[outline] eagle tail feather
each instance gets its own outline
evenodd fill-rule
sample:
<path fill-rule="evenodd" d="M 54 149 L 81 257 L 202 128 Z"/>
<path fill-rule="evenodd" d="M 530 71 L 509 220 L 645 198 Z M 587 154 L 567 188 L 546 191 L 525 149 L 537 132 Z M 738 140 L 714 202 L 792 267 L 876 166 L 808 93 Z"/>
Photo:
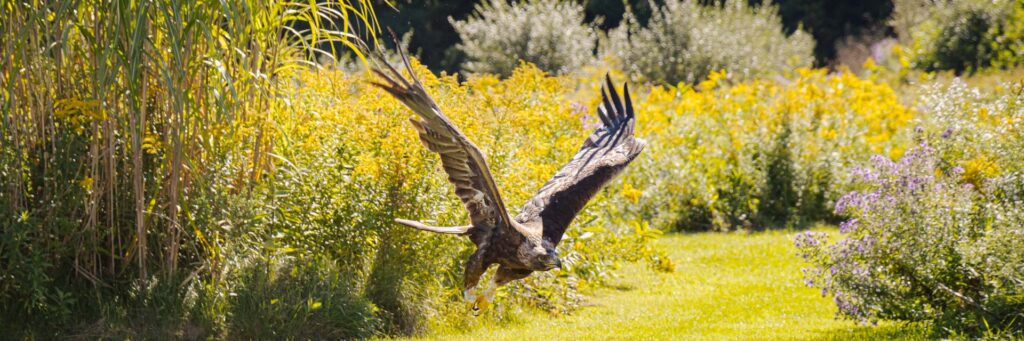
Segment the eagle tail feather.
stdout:
<path fill-rule="evenodd" d="M 427 225 L 423 223 L 416 221 L 396 218 L 394 221 L 400 224 L 426 231 L 445 234 L 450 234 L 465 235 L 472 229 L 473 225 L 439 227 Z"/>

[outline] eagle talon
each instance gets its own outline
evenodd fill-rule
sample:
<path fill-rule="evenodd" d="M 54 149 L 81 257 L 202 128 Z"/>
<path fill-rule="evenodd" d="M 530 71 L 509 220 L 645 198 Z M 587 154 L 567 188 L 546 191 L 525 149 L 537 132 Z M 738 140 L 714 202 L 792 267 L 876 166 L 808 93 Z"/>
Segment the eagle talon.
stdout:
<path fill-rule="evenodd" d="M 482 311 L 486 310 L 490 302 L 494 295 L 494 290 L 491 288 L 485 289 L 481 294 L 478 287 L 474 287 L 464 291 L 464 297 L 474 316 L 478 316 Z"/>
<path fill-rule="evenodd" d="M 473 305 L 473 310 L 474 316 L 478 316 L 478 315 L 489 307 L 489 303 L 486 298 L 482 297 L 480 297 Z"/>
<path fill-rule="evenodd" d="M 496 291 L 494 286 L 492 285 L 483 291 L 481 298 L 483 302 L 490 302 L 494 299 Z"/>

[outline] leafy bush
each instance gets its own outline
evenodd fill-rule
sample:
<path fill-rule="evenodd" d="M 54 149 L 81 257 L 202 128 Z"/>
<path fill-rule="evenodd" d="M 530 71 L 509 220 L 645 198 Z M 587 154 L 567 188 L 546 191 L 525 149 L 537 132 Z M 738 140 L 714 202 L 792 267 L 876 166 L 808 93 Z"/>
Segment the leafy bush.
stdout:
<path fill-rule="evenodd" d="M 841 315 L 860 320 L 894 319 L 912 321 L 931 320 L 950 330 L 973 332 L 1020 332 L 1024 326 L 1024 285 L 1024 258 L 1020 250 L 1024 249 L 1024 204 L 1020 145 L 1024 140 L 1020 123 L 1024 115 L 1024 101 L 1016 93 L 986 99 L 960 83 L 947 87 L 935 87 L 926 97 L 926 114 L 918 131 L 921 143 L 896 162 L 882 156 L 873 157 L 871 163 L 852 171 L 855 188 L 836 203 L 836 212 L 850 218 L 840 225 L 842 239 L 832 243 L 824 233 L 806 233 L 797 237 L 796 246 L 812 266 L 805 270 L 808 283 L 833 296 Z"/>
<path fill-rule="evenodd" d="M 757 229 L 781 226 L 796 226 L 823 219 L 832 219 L 831 204 L 845 192 L 845 167 L 867 160 L 871 153 L 899 155 L 904 128 L 914 113 L 900 104 L 892 88 L 847 74 L 827 76 L 824 71 L 800 70 L 797 78 L 786 84 L 770 81 L 752 81 L 729 85 L 724 73 L 712 73 L 710 79 L 696 87 L 654 87 L 646 98 L 638 100 L 641 123 L 650 129 L 642 132 L 653 142 L 649 144 L 649 158 L 638 159 L 639 166 L 626 177 L 636 180 L 644 194 L 638 212 L 657 226 L 679 230 L 710 230 Z"/>
<path fill-rule="evenodd" d="M 940 1 L 924 6 L 918 1 L 896 1 L 896 8 L 899 30 L 905 35 L 902 39 L 912 41 L 915 57 L 914 62 L 917 67 L 928 71 L 941 70 L 967 71 L 971 72 L 988 67 L 1011 67 L 1024 64 L 1024 3 L 1013 1 L 980 2 L 965 0 Z"/>
<path fill-rule="evenodd" d="M 582 6 L 573 2 L 550 0 L 534 0 L 510 3 L 505 0 L 490 0 L 478 5 L 473 15 L 464 21 L 450 21 L 462 40 L 456 47 L 467 55 L 468 59 L 463 65 L 464 70 L 475 73 L 490 73 L 508 77 L 521 61 L 534 64 L 548 73 L 563 74 L 578 70 L 592 61 L 596 40 L 594 28 L 584 25 L 584 10 Z"/>
<path fill-rule="evenodd" d="M 889 24 L 894 30 L 901 43 L 909 45 L 913 43 L 914 30 L 921 24 L 929 20 L 935 14 L 937 6 L 941 6 L 947 0 L 893 0 L 893 11 L 889 20 Z"/>
<path fill-rule="evenodd" d="M 228 335 L 240 338 L 259 338 L 269 336 L 291 339 L 349 339 L 370 337 L 381 332 L 382 322 L 374 305 L 367 299 L 358 295 L 359 290 L 350 286 L 356 285 L 345 271 L 326 259 L 310 259 L 300 260 L 285 254 L 276 254 L 256 261 L 261 263 L 243 267 L 237 277 L 232 279 L 236 286 L 226 301 L 231 318 L 226 321 Z"/>
<path fill-rule="evenodd" d="M 808 67 L 813 60 L 812 54 L 814 43 L 810 36 L 799 30 L 788 36 L 783 31 L 776 7 L 769 5 L 751 7 L 744 1 L 726 1 L 716 6 L 701 6 L 697 0 L 668 0 L 651 18 L 646 27 L 641 27 L 631 14 L 627 14 L 623 24 L 609 32 L 608 43 L 601 47 L 602 55 L 611 56 L 630 74 L 642 80 L 674 84 L 682 82 L 695 84 L 705 79 L 712 71 L 726 70 L 740 80 L 784 72 L 799 67 Z"/>

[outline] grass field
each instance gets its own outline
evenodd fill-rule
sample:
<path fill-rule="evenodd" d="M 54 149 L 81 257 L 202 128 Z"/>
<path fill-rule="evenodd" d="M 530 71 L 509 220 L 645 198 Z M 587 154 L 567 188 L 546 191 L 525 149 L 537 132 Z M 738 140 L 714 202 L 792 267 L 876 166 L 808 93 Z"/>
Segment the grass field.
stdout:
<path fill-rule="evenodd" d="M 822 297 L 819 291 L 802 285 L 800 269 L 803 263 L 795 254 L 792 242 L 795 232 L 780 231 L 750 234 L 728 233 L 673 234 L 662 237 L 656 244 L 668 251 L 677 266 L 675 273 L 658 273 L 638 264 L 628 264 L 618 271 L 618 278 L 612 280 L 610 288 L 599 289 L 592 293 L 588 305 L 573 315 L 557 317 L 541 312 L 524 312 L 517 320 L 494 324 L 482 323 L 469 330 L 440 330 L 425 339 L 507 340 L 560 339 L 767 339 L 778 340 L 801 339 L 927 339 L 927 328 L 920 326 L 883 322 L 875 326 L 864 326 L 851 321 L 835 319 L 835 308 L 828 297 Z"/>

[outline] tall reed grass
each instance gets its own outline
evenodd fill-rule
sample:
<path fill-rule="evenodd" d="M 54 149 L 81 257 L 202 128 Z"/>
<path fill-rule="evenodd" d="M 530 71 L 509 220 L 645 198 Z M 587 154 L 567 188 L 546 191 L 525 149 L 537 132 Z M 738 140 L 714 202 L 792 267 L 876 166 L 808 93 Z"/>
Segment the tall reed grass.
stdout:
<path fill-rule="evenodd" d="M 273 153 L 272 128 L 264 113 L 280 101 L 279 86 L 295 70 L 316 66 L 315 59 L 333 55 L 357 31 L 374 36 L 378 28 L 370 0 L 307 2 L 226 0 L 222 1 L 120 1 L 83 0 L 50 2 L 30 0 L 0 4 L 0 94 L 0 234 L 0 298 L 4 316 L 61 316 L 68 319 L 73 306 L 90 303 L 75 300 L 74 290 L 115 289 L 157 281 L 185 284 L 199 277 L 216 278 L 220 251 L 213 228 L 224 223 L 214 220 L 223 206 L 208 200 L 212 182 L 228 181 L 231 193 L 245 195 L 267 172 Z M 216 169 L 226 158 L 235 160 L 230 167 Z"/>

